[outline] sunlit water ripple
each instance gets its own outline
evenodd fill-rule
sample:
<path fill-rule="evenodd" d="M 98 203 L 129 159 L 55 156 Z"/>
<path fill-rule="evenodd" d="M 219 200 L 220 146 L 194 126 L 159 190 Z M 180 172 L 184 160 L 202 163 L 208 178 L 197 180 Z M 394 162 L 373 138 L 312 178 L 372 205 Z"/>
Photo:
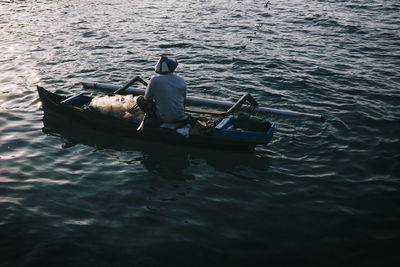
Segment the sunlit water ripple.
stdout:
<path fill-rule="evenodd" d="M 400 4 L 396 0 L 346 1 L 273 1 L 267 9 L 262 1 L 129 1 L 125 0 L 97 1 L 10 1 L 0 1 L 0 266 L 270 266 L 299 265 L 398 266 L 400 258 L 395 247 L 399 242 L 400 112 L 400 69 Z M 190 95 L 224 100 L 235 101 L 244 93 L 251 93 L 262 106 L 324 114 L 327 119 L 324 123 L 271 115 L 270 120 L 276 123 L 276 133 L 270 144 L 251 153 L 233 152 L 155 144 L 110 135 L 70 121 L 61 122 L 45 117 L 35 87 L 39 84 L 53 91 L 75 94 L 81 90 L 80 81 L 95 81 L 122 84 L 137 75 L 147 79 L 153 75 L 153 66 L 160 54 L 173 55 L 180 63 L 178 70 L 188 83 Z"/>

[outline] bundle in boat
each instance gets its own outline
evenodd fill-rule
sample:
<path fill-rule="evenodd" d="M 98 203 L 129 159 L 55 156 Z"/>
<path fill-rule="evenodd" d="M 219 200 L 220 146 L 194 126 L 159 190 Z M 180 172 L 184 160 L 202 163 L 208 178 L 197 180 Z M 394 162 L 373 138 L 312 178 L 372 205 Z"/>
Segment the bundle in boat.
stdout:
<path fill-rule="evenodd" d="M 139 122 L 143 119 L 144 113 L 140 109 L 137 104 L 136 99 L 137 101 L 137 96 L 127 95 L 116 95 L 112 96 L 97 96 L 92 99 L 89 106 L 98 112 L 116 117 L 133 120 Z"/>

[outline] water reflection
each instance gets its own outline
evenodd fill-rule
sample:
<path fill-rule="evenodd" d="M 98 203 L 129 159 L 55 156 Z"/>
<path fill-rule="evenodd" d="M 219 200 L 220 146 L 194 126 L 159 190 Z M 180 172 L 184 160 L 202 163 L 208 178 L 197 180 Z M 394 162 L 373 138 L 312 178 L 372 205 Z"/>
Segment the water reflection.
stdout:
<path fill-rule="evenodd" d="M 83 144 L 93 147 L 98 150 L 110 149 L 121 152 L 137 152 L 133 158 L 130 153 L 121 157 L 117 156 L 115 158 L 121 162 L 127 164 L 133 164 L 139 162 L 150 172 L 161 176 L 168 179 L 195 179 L 194 173 L 189 173 L 188 168 L 194 165 L 199 165 L 199 161 L 220 172 L 232 174 L 237 174 L 245 169 L 249 169 L 261 171 L 266 171 L 269 166 L 269 160 L 266 156 L 256 152 L 225 151 L 206 148 L 191 147 L 180 145 L 173 145 L 162 143 L 152 142 L 138 138 L 131 138 L 120 134 L 96 129 L 79 122 L 73 121 L 66 117 L 61 117 L 51 113 L 45 112 L 43 118 L 44 127 L 42 129 L 44 133 L 62 138 L 64 142 L 61 148 L 68 149 L 78 144 Z"/>

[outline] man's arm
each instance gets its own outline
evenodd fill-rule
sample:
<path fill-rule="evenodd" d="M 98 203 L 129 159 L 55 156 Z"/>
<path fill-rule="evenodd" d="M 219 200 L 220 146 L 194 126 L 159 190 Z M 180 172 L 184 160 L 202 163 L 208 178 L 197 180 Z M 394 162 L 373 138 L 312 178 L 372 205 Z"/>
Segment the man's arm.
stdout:
<path fill-rule="evenodd" d="M 154 97 L 154 83 L 153 78 L 155 77 L 152 77 L 149 82 L 146 88 L 144 97 L 145 101 L 152 101 Z"/>

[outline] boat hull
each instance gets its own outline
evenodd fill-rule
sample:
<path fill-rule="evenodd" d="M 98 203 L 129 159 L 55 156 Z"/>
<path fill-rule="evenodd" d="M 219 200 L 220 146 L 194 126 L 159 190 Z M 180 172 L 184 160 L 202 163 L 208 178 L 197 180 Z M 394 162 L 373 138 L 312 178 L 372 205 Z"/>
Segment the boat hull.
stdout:
<path fill-rule="evenodd" d="M 230 131 L 214 130 L 206 132 L 202 134 L 190 134 L 189 139 L 179 134 L 174 130 L 163 128 L 156 126 L 146 125 L 144 132 L 138 132 L 139 123 L 105 114 L 81 108 L 82 105 L 91 101 L 91 97 L 83 96 L 72 104 L 61 104 L 68 98 L 48 91 L 42 87 L 38 86 L 37 88 L 44 112 L 52 113 L 60 116 L 67 116 L 72 119 L 82 122 L 86 125 L 119 134 L 125 135 L 134 138 L 142 138 L 157 142 L 164 142 L 185 145 L 205 146 L 210 147 L 228 149 L 243 149 L 247 150 L 252 149 L 258 145 L 266 145 L 272 137 L 274 128 L 273 124 L 267 133 L 256 133 L 246 132 L 241 135 L 236 131 Z"/>

